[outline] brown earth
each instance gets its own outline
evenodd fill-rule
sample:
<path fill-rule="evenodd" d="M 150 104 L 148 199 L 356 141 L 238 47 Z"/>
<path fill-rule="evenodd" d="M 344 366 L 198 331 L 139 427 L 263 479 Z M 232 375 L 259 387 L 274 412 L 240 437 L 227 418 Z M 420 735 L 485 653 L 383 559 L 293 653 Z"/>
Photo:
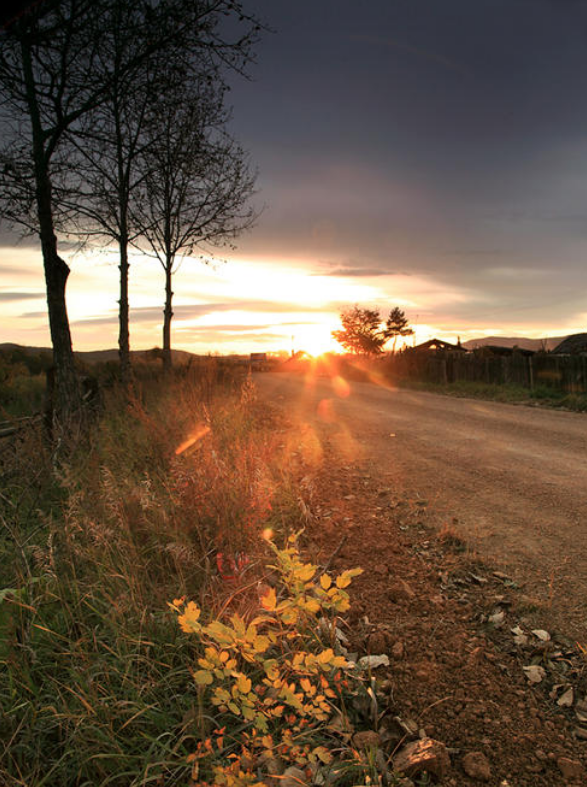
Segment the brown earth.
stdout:
<path fill-rule="evenodd" d="M 453 466 L 459 456 L 458 441 L 476 440 L 465 424 L 487 407 L 492 428 L 489 452 L 496 452 L 506 433 L 523 432 L 527 408 L 493 407 L 493 403 L 465 402 L 405 392 L 405 408 L 401 408 L 398 395 L 363 384 L 353 384 L 348 397 L 333 396 L 331 380 L 306 381 L 278 376 L 259 376 L 259 395 L 286 413 L 291 426 L 285 437 L 299 463 L 307 522 L 307 550 L 314 559 L 338 569 L 362 566 L 366 572 L 353 583 L 353 605 L 347 633 L 352 651 L 389 655 L 391 665 L 378 670 L 385 696 L 379 698 L 379 730 L 390 758 L 410 741 L 426 735 L 448 746 L 451 766 L 439 783 L 448 787 L 482 784 L 522 787 L 587 784 L 587 660 L 566 632 L 578 629 L 585 598 L 559 598 L 557 583 L 543 588 L 541 575 L 531 577 L 532 561 L 558 559 L 558 555 L 534 553 L 540 537 L 531 531 L 527 553 L 523 544 L 508 554 L 508 565 L 480 539 L 468 541 L 466 523 L 485 506 L 486 512 L 524 508 L 508 499 L 508 486 L 495 506 L 489 507 L 489 495 L 482 490 L 478 509 L 466 488 L 458 496 L 459 480 L 468 477 Z M 441 420 L 433 401 L 441 399 L 460 416 L 461 427 L 454 426 L 426 442 L 426 418 Z M 504 465 L 488 471 L 486 459 L 470 469 L 481 488 L 492 473 L 507 472 Z M 414 457 L 416 446 L 420 451 L 441 454 L 443 446 L 454 455 L 434 466 L 429 455 Z M 581 451 L 587 420 L 575 435 L 570 426 L 566 442 Z M 500 536 L 508 542 L 523 538 L 523 527 L 509 529 L 505 520 Z M 543 668 L 540 683 L 530 683 L 531 666 Z M 389 416 L 382 408 L 394 409 L 395 431 L 389 430 Z M 571 577 L 569 587 L 583 587 L 584 577 Z M 473 767 L 484 759 L 489 762 L 490 774 Z M 579 518 L 568 526 L 578 541 Z M 336 385 L 339 394 L 347 390 L 340 380 Z M 513 484 L 509 498 L 520 493 Z"/>

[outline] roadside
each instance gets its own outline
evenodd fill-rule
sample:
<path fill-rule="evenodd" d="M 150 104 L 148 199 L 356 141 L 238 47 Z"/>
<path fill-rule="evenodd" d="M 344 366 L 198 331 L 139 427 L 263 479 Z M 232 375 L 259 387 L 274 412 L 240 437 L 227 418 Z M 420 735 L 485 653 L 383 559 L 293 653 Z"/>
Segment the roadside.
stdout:
<path fill-rule="evenodd" d="M 450 787 L 485 783 L 507 787 L 558 786 L 562 784 L 584 784 L 587 779 L 586 662 L 573 642 L 559 635 L 542 614 L 544 610 L 518 586 L 465 543 L 451 524 L 438 531 L 432 506 L 421 496 L 407 494 L 365 449 L 349 443 L 350 435 L 335 421 L 321 418 L 311 424 L 285 400 L 277 404 L 288 411 L 292 435 L 296 436 L 307 521 L 307 550 L 312 561 L 329 562 L 336 571 L 361 565 L 366 572 L 353 583 L 353 607 L 347 633 L 350 650 L 388 656 L 391 666 L 376 671 L 386 699 L 380 697 L 378 734 L 386 753 L 397 751 L 408 741 L 429 737 L 447 746 L 452 764 L 439 783 Z"/>
<path fill-rule="evenodd" d="M 544 386 L 535 387 L 533 390 L 512 384 L 502 385 L 461 381 L 447 384 L 402 380 L 397 383 L 402 388 L 409 390 L 426 391 L 442 395 L 466 398 L 471 398 L 492 401 L 581 412 L 587 412 L 587 395 L 579 393 L 568 393 Z"/>

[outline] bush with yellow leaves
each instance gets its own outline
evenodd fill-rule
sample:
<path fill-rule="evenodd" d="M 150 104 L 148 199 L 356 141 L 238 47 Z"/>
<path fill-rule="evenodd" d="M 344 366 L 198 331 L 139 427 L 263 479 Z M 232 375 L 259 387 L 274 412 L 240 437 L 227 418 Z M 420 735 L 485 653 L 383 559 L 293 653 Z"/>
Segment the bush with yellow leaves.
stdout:
<path fill-rule="evenodd" d="M 170 604 L 183 631 L 194 636 L 199 656 L 197 669 L 192 671 L 200 702 L 200 742 L 189 759 L 192 764 L 192 784 L 243 787 L 263 785 L 259 778 L 282 772 L 291 765 L 300 768 L 309 775 L 333 760 L 327 744 L 332 737 L 329 725 L 335 716 L 340 716 L 344 692 L 352 675 L 352 666 L 339 651 L 335 635 L 336 617 L 350 608 L 346 589 L 362 569 L 347 570 L 334 579 L 300 558 L 297 534 L 289 537 L 286 547 L 281 549 L 272 544 L 277 582 L 261 596 L 258 612 L 249 622 L 236 613 L 225 621 L 215 619 L 204 623 L 201 609 L 192 601 L 177 599 Z"/>

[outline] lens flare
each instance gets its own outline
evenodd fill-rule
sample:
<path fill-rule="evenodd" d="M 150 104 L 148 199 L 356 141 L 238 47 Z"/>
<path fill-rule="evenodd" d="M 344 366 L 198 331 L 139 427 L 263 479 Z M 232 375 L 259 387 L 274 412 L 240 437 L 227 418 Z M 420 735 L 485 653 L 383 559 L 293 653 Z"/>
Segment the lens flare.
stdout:
<path fill-rule="evenodd" d="M 209 426 L 203 424 L 199 424 L 185 441 L 182 442 L 175 450 L 175 455 L 180 455 L 193 446 L 207 434 L 211 431 Z"/>

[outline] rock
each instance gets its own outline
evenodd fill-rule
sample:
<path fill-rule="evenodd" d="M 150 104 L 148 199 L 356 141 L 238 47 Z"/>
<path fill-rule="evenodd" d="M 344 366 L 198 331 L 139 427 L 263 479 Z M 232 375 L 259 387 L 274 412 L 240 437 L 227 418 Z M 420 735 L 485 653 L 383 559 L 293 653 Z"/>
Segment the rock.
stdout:
<path fill-rule="evenodd" d="M 379 654 L 384 652 L 387 650 L 388 642 L 388 638 L 385 632 L 381 631 L 374 631 L 369 635 L 367 643 L 369 654 Z"/>
<path fill-rule="evenodd" d="M 558 757 L 557 764 L 563 776 L 567 781 L 582 780 L 584 773 L 583 765 L 578 760 L 574 760 L 566 757 Z"/>
<path fill-rule="evenodd" d="M 546 631 L 541 629 L 535 629 L 537 630 L 532 630 L 532 634 L 536 637 L 543 642 L 548 642 L 551 638 L 550 634 Z"/>
<path fill-rule="evenodd" d="M 506 616 L 504 610 L 499 610 L 494 613 L 488 617 L 488 621 L 496 628 L 500 628 L 503 624 Z"/>
<path fill-rule="evenodd" d="M 572 707 L 574 700 L 574 692 L 572 687 L 569 687 L 561 696 L 557 701 L 557 705 L 561 707 Z"/>
<path fill-rule="evenodd" d="M 395 659 L 399 659 L 403 658 L 405 651 L 404 645 L 400 640 L 392 646 L 391 650 L 391 654 Z"/>
<path fill-rule="evenodd" d="M 476 780 L 483 781 L 489 781 L 491 777 L 491 767 L 486 757 L 482 752 L 476 751 L 466 753 L 462 760 L 462 765 L 465 772 L 468 776 Z"/>
<path fill-rule="evenodd" d="M 535 683 L 539 683 L 546 677 L 546 672 L 544 668 L 538 665 L 530 665 L 525 667 L 524 665 L 523 670 L 529 682 L 533 684 Z"/>
<path fill-rule="evenodd" d="M 379 655 L 371 655 L 360 658 L 358 662 L 358 666 L 363 669 L 376 669 L 382 666 L 390 666 L 389 657 L 384 654 Z"/>
<path fill-rule="evenodd" d="M 574 729 L 574 734 L 577 739 L 582 740 L 587 740 L 587 729 L 582 727 L 578 727 Z"/>
<path fill-rule="evenodd" d="M 363 750 L 377 748 L 380 746 L 381 740 L 379 735 L 376 731 L 368 730 L 355 733 L 352 738 L 353 746 L 357 749 L 361 749 Z"/>
<path fill-rule="evenodd" d="M 404 580 L 400 580 L 393 583 L 387 588 L 387 596 L 391 601 L 410 600 L 415 598 L 416 594 L 409 584 Z"/>
<path fill-rule="evenodd" d="M 410 778 L 425 772 L 442 779 L 450 767 L 450 758 L 446 747 L 443 743 L 430 738 L 425 738 L 406 745 L 394 758 L 394 769 Z"/>
<path fill-rule="evenodd" d="M 374 573 L 376 573 L 383 576 L 387 575 L 389 572 L 389 566 L 383 563 L 377 563 L 373 568 Z"/>
<path fill-rule="evenodd" d="M 287 768 L 284 772 L 280 782 L 281 787 L 300 787 L 307 784 L 307 778 L 305 772 L 299 768 L 292 766 Z"/>

